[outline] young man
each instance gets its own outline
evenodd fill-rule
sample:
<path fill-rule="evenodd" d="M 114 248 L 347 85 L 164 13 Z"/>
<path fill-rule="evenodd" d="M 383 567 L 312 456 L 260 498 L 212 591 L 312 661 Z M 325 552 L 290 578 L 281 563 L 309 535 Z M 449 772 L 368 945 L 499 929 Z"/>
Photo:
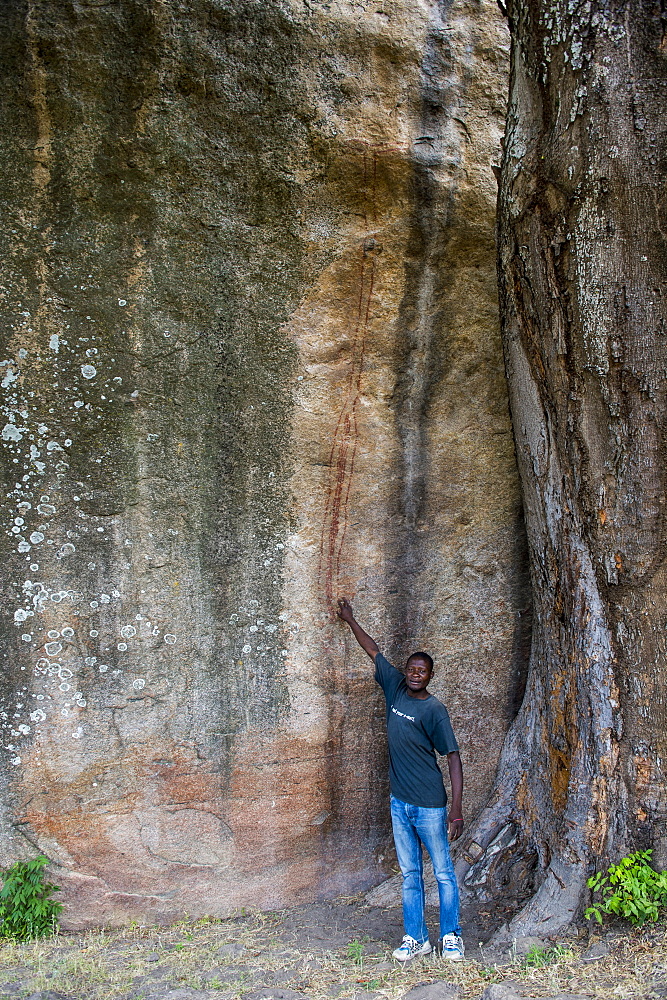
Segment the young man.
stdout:
<path fill-rule="evenodd" d="M 464 950 L 459 924 L 459 894 L 447 839 L 456 840 L 463 830 L 462 803 L 463 778 L 460 757 L 446 708 L 426 689 L 433 674 L 433 660 L 424 652 L 414 653 L 408 658 L 404 675 L 384 658 L 376 642 L 356 623 L 350 602 L 342 598 L 338 603 L 338 617 L 349 625 L 358 643 L 375 663 L 375 678 L 385 693 L 387 709 L 387 731 L 389 751 L 392 826 L 398 861 L 403 876 L 402 897 L 405 934 L 402 943 L 392 954 L 395 959 L 404 962 L 432 951 L 425 920 L 422 845 L 426 846 L 432 861 L 439 892 L 440 916 L 440 947 L 443 958 L 455 961 L 463 960 Z M 452 794 L 451 815 L 447 817 L 447 798 L 435 751 L 447 757 Z"/>

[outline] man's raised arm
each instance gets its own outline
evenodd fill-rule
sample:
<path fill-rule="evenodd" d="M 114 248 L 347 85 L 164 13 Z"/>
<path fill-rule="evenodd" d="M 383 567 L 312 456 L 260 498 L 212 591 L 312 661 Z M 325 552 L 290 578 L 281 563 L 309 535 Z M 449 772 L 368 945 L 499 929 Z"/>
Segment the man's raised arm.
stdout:
<path fill-rule="evenodd" d="M 340 619 L 348 624 L 352 631 L 357 641 L 362 648 L 374 662 L 376 654 L 380 651 L 376 641 L 366 633 L 357 622 L 354 617 L 352 607 L 348 600 L 344 598 L 338 601 L 338 605 L 337 614 Z"/>

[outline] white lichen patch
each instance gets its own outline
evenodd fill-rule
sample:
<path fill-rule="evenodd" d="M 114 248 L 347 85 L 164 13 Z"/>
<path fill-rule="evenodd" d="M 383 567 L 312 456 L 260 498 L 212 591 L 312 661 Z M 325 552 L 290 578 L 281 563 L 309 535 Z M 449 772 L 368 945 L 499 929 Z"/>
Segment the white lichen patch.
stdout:
<path fill-rule="evenodd" d="M 23 431 L 17 427 L 14 423 L 8 422 L 5 425 L 2 431 L 2 439 L 5 441 L 13 441 L 18 442 L 22 440 L 24 428 Z"/>
<path fill-rule="evenodd" d="M 4 391 L 0 407 L 0 442 L 4 466 L 11 471 L 2 521 L 15 573 L 19 566 L 17 599 L 7 612 L 14 618 L 17 659 L 12 670 L 29 683 L 16 685 L 0 707 L 0 743 L 17 767 L 28 758 L 21 747 L 68 719 L 72 739 L 80 740 L 88 733 L 91 693 L 108 690 L 127 699 L 146 688 L 156 691 L 154 669 L 168 674 L 168 662 L 184 639 L 175 626 L 181 620 L 161 603 L 157 608 L 141 596 L 138 605 L 122 596 L 123 568 L 112 559 L 115 542 L 132 559 L 132 537 L 124 548 L 119 517 L 93 514 L 87 506 L 100 475 L 104 479 L 113 449 L 102 444 L 94 451 L 90 450 L 91 432 L 117 404 L 140 396 L 113 369 L 115 362 L 95 336 L 95 317 L 88 318 L 81 337 L 75 338 L 66 322 L 56 323 L 52 316 L 37 338 L 37 323 L 26 309 L 14 330 L 14 337 L 36 333 L 17 348 L 17 357 L 0 364 L 0 378 Z M 180 531 L 166 526 L 160 533 L 146 532 L 133 540 L 143 555 L 150 536 L 150 557 L 165 563 Z M 164 440 L 159 428 L 148 423 L 146 450 L 154 456 Z M 72 491 L 71 454 L 81 477 Z M 95 464 L 92 478 L 85 473 L 87 461 Z"/>

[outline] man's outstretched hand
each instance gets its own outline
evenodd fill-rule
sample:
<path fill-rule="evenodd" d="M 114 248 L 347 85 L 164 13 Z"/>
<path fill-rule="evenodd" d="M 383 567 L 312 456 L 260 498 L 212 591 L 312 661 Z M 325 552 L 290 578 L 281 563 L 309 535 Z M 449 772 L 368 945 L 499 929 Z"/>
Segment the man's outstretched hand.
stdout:
<path fill-rule="evenodd" d="M 346 598 L 338 599 L 337 616 L 349 625 L 354 619 L 352 606 Z"/>
<path fill-rule="evenodd" d="M 357 641 L 364 651 L 375 661 L 375 655 L 379 652 L 379 647 L 373 638 L 367 634 L 361 626 L 355 620 L 350 602 L 345 598 L 340 598 L 337 603 L 337 616 L 350 627 Z"/>

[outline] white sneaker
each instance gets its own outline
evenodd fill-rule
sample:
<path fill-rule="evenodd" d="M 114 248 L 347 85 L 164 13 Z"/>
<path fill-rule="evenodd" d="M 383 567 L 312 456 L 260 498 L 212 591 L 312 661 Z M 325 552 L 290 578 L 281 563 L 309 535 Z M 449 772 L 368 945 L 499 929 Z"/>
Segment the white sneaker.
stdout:
<path fill-rule="evenodd" d="M 441 943 L 441 952 L 442 958 L 451 961 L 463 961 L 464 957 L 464 945 L 461 937 L 454 934 L 443 935 Z"/>
<path fill-rule="evenodd" d="M 399 962 L 405 962 L 417 957 L 427 955 L 431 953 L 432 949 L 429 939 L 421 944 L 409 935 L 405 935 L 400 946 L 392 952 L 392 957 Z"/>

